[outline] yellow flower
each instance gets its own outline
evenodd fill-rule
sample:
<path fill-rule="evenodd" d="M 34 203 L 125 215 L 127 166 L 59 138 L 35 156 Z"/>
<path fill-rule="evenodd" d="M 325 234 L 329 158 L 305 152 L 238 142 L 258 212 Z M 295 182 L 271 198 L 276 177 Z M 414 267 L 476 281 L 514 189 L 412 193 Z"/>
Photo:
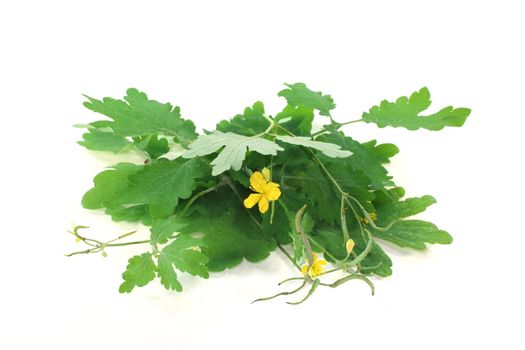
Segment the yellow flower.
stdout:
<path fill-rule="evenodd" d="M 315 253 L 313 253 L 313 261 L 312 265 L 309 270 L 308 267 L 310 266 L 306 265 L 302 266 L 302 267 L 301 271 L 303 275 L 309 274 L 311 278 L 316 278 L 316 277 L 325 273 L 323 266 L 327 264 L 327 262 L 326 261 L 322 259 L 318 259 L 318 255 Z"/>
<path fill-rule="evenodd" d="M 369 213 L 370 220 L 371 218 L 373 222 L 374 221 L 377 219 L 377 214 L 375 213 Z M 363 217 L 362 219 L 361 217 L 361 222 L 366 225 L 369 224 L 369 220 Z"/>
<path fill-rule="evenodd" d="M 257 193 L 250 194 L 249 197 L 244 200 L 244 204 L 246 208 L 251 208 L 258 203 L 259 212 L 263 213 L 267 212 L 269 205 L 269 201 L 275 201 L 280 197 L 281 193 L 280 189 L 278 184 L 270 181 L 270 172 L 267 168 L 263 168 L 262 172 L 255 171 L 250 178 L 250 189 Z"/>

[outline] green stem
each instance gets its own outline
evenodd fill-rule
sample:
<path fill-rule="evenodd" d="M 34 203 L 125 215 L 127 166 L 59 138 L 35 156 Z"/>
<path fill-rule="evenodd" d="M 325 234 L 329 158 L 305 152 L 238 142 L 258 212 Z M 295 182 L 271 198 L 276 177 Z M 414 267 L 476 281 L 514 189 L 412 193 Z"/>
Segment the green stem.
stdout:
<path fill-rule="evenodd" d="M 340 260 L 336 258 L 331 254 L 325 250 L 323 246 L 320 245 L 315 239 L 310 236 L 309 235 L 309 240 L 319 248 L 323 253 L 325 255 L 329 257 L 334 261 L 336 262 L 340 262 Z"/>
<path fill-rule="evenodd" d="M 341 218 L 341 224 L 344 240 L 345 245 L 350 240 L 350 236 L 348 231 L 346 219 L 345 199 L 345 197 L 341 195 L 341 210 L 340 208 L 341 214 L 340 212 Z"/>
<path fill-rule="evenodd" d="M 337 123 L 336 121 L 336 129 L 339 129 L 340 127 L 354 123 L 361 122 L 364 120 L 362 119 L 357 119 L 359 120 L 354 120 L 342 123 Z M 315 138 L 313 137 L 329 132 L 324 128 L 312 134 L 312 138 Z"/>
<path fill-rule="evenodd" d="M 272 296 L 264 298 L 257 299 L 252 302 L 252 304 L 256 302 L 270 300 L 276 298 L 280 296 L 286 295 L 290 295 L 295 293 L 299 291 L 306 285 L 307 281 L 305 279 L 304 281 L 299 287 L 294 290 L 287 292 L 282 292 Z"/>
<path fill-rule="evenodd" d="M 188 202 L 180 213 L 181 218 L 182 217 L 184 216 L 186 212 L 195 201 L 201 197 L 213 191 L 226 184 L 226 182 L 223 177 L 223 180 L 214 186 L 199 192 L 200 193 L 195 194 Z"/>
<path fill-rule="evenodd" d="M 297 211 L 295 218 L 295 228 L 301 239 L 305 247 L 308 259 L 309 266 L 309 270 L 313 263 L 313 254 L 311 246 L 307 236 L 303 228 L 301 223 L 303 215 L 307 205 L 305 204 L 302 208 Z"/>
<path fill-rule="evenodd" d="M 277 284 L 279 285 L 279 286 L 283 284 L 291 281 L 300 280 L 305 280 L 305 277 L 291 277 L 293 278 L 289 278 L 284 280 Z"/>
<path fill-rule="evenodd" d="M 269 117 L 265 115 L 262 116 L 270 123 L 270 124 L 267 129 L 263 132 L 252 136 L 253 138 L 260 137 L 261 137 L 271 132 L 273 128 L 277 125 L 274 121 L 274 120 Z"/>
<path fill-rule="evenodd" d="M 327 284 L 321 283 L 321 285 L 326 286 L 333 287 L 331 288 L 336 288 L 341 285 L 351 280 L 355 280 L 356 279 L 361 280 L 368 284 L 371 289 L 372 295 L 376 294 L 375 293 L 375 288 L 372 282 L 366 277 L 362 275 L 358 274 L 354 274 L 347 276 L 340 279 L 331 284 Z"/>
<path fill-rule="evenodd" d="M 294 265 L 299 271 L 301 270 L 300 266 L 299 266 L 288 252 L 280 243 L 276 241 L 278 247 L 283 253 Z"/>
<path fill-rule="evenodd" d="M 70 257 L 75 255 L 84 254 L 97 253 L 101 251 L 103 252 L 106 247 L 116 247 L 132 245 L 143 244 L 150 243 L 150 240 L 135 241 L 131 242 L 119 243 L 112 243 L 132 235 L 138 231 L 133 231 L 126 233 L 106 242 L 103 242 L 89 238 L 84 237 L 79 234 L 78 230 L 82 228 L 88 228 L 84 226 L 77 226 L 71 233 L 88 245 L 94 248 L 92 248 L 67 254 L 65 256 Z M 96 242 L 94 244 L 90 242 Z"/>
<path fill-rule="evenodd" d="M 347 267 L 349 268 L 358 265 L 361 261 L 365 259 L 370 252 L 373 246 L 374 241 L 372 235 L 370 231 L 365 229 L 368 235 L 368 241 L 366 246 L 364 250 L 354 259 L 348 263 Z"/>
<path fill-rule="evenodd" d="M 287 304 L 294 305 L 298 305 L 306 301 L 315 291 L 320 283 L 320 281 L 319 279 L 315 279 L 312 284 L 312 286 L 307 295 L 301 300 L 297 302 L 287 302 Z"/>

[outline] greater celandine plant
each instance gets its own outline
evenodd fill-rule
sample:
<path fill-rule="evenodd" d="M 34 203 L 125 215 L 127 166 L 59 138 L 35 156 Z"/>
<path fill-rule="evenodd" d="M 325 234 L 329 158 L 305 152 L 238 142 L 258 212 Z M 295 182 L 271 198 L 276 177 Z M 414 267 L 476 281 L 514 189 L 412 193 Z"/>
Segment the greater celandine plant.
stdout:
<path fill-rule="evenodd" d="M 298 304 L 310 297 L 319 286 L 337 287 L 351 280 L 364 281 L 374 291 L 370 276 L 388 276 L 392 274 L 392 262 L 379 243 L 383 239 L 401 247 L 423 250 L 430 243 L 448 244 L 453 241 L 451 235 L 427 221 L 407 219 L 437 202 L 431 195 L 404 199 L 404 189 L 395 183 L 384 167 L 399 150 L 394 144 L 380 144 L 375 141 L 360 142 L 342 132 L 341 127 L 355 122 L 374 123 L 381 127 L 401 127 L 410 130 L 424 129 L 437 131 L 447 127 L 461 127 L 471 112 L 468 108 L 446 107 L 433 114 L 424 113 L 431 103 L 429 90 L 425 88 L 391 102 L 386 100 L 364 112 L 359 120 L 335 121 L 331 114 L 336 105 L 330 95 L 312 91 L 303 83 L 289 84 L 279 93 L 287 102 L 283 110 L 273 116 L 266 113 L 262 102 L 257 102 L 229 120 L 220 121 L 214 130 L 198 134 L 193 121 L 181 118 L 180 108 L 153 100 L 134 88 L 129 89 L 123 100 L 108 98 L 98 100 L 87 96 L 86 108 L 108 117 L 79 127 L 88 129 L 79 144 L 90 150 L 123 153 L 136 150 L 144 156 L 144 163 L 118 162 L 94 177 L 94 186 L 81 199 L 85 209 L 102 210 L 114 220 L 141 223 L 150 228 L 150 239 L 129 242 L 130 232 L 105 242 L 86 237 L 83 232 L 87 227 L 77 226 L 70 232 L 88 248 L 68 255 L 96 253 L 106 255 L 109 248 L 143 244 L 145 252 L 130 258 L 119 291 L 125 293 L 146 285 L 157 277 L 165 288 L 181 292 L 183 288 L 178 277 L 181 272 L 208 279 L 209 274 L 238 266 L 244 259 L 254 263 L 265 259 L 278 248 L 297 270 L 297 274 L 279 284 L 298 281 L 299 287 L 258 301 L 295 293 L 307 287 L 306 295 L 292 304 Z M 317 113 L 324 122 L 322 128 L 314 131 L 311 126 Z M 174 146 L 184 148 L 179 157 L 167 156 Z"/>

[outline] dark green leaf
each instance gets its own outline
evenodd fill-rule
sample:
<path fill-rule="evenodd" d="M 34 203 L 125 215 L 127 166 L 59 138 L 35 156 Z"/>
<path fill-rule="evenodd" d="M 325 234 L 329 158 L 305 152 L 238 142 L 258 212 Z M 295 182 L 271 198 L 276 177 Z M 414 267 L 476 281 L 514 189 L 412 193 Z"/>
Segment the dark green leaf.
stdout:
<path fill-rule="evenodd" d="M 202 239 L 206 246 L 202 250 L 204 254 L 208 256 L 209 260 L 208 266 L 210 271 L 219 271 L 236 266 L 245 259 L 251 262 L 257 262 L 266 258 L 276 245 L 273 239 L 268 239 L 263 235 L 260 227 L 254 222 L 255 216 L 251 218 L 247 210 L 229 188 L 223 188 L 209 194 L 194 202 L 195 210 L 190 216 L 184 220 L 188 225 L 181 230 L 184 233 L 203 233 L 204 237 Z"/>

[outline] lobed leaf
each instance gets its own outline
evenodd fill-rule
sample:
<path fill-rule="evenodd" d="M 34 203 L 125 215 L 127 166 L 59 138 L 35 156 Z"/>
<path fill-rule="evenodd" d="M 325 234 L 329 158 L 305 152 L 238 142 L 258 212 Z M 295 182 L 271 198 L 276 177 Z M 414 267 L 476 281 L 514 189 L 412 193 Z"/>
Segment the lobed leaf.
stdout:
<path fill-rule="evenodd" d="M 305 83 L 297 83 L 293 84 L 285 84 L 288 88 L 283 90 L 278 93 L 278 96 L 285 97 L 289 105 L 297 107 L 305 107 L 318 110 L 320 115 L 326 116 L 330 116 L 330 110 L 334 109 L 336 105 L 334 103 L 330 95 L 324 95 L 320 92 L 315 92 L 306 87 Z"/>
<path fill-rule="evenodd" d="M 201 135 L 190 145 L 188 150 L 181 156 L 184 158 L 193 158 L 199 156 L 205 156 L 216 152 L 222 149 L 214 160 L 210 163 L 212 166 L 212 175 L 216 176 L 230 169 L 236 170 L 240 169 L 248 151 L 253 151 L 265 155 L 276 155 L 277 151 L 284 150 L 274 142 L 260 137 L 249 137 L 228 132 L 224 133 L 215 130 L 213 133 L 206 135 Z"/>
<path fill-rule="evenodd" d="M 186 272 L 192 275 L 207 278 L 209 277 L 207 265 L 208 259 L 199 249 L 205 245 L 202 241 L 186 235 L 180 235 L 162 250 L 158 259 L 158 275 L 165 288 L 175 290 L 180 292 L 183 288 L 178 279 L 175 268 L 182 272 Z"/>
<path fill-rule="evenodd" d="M 443 129 L 445 126 L 458 127 L 462 126 L 470 114 L 471 110 L 467 108 L 454 108 L 451 106 L 445 107 L 436 113 L 428 115 L 421 115 L 431 104 L 429 89 L 425 87 L 415 92 L 409 97 L 403 96 L 399 98 L 394 102 L 390 102 L 384 99 L 378 106 L 374 106 L 367 112 L 363 113 L 362 119 L 368 123 L 375 123 L 381 128 L 388 126 L 397 127 L 403 127 L 409 130 L 416 130 L 420 128 L 436 131 Z"/>
<path fill-rule="evenodd" d="M 122 293 L 129 293 L 136 287 L 142 287 L 146 285 L 150 282 L 155 278 L 155 273 L 157 269 L 153 261 L 151 253 L 144 253 L 144 254 L 135 256 L 130 259 L 127 266 L 126 271 L 122 275 L 124 282 L 120 285 L 119 292 Z"/>
<path fill-rule="evenodd" d="M 345 158 L 350 156 L 353 153 L 347 150 L 342 150 L 340 146 L 336 144 L 332 143 L 316 141 L 312 140 L 310 137 L 306 137 L 294 136 L 296 137 L 282 135 L 284 136 L 277 136 L 276 139 L 283 142 L 291 144 L 296 145 L 312 148 L 318 150 L 327 156 L 333 158 Z"/>

